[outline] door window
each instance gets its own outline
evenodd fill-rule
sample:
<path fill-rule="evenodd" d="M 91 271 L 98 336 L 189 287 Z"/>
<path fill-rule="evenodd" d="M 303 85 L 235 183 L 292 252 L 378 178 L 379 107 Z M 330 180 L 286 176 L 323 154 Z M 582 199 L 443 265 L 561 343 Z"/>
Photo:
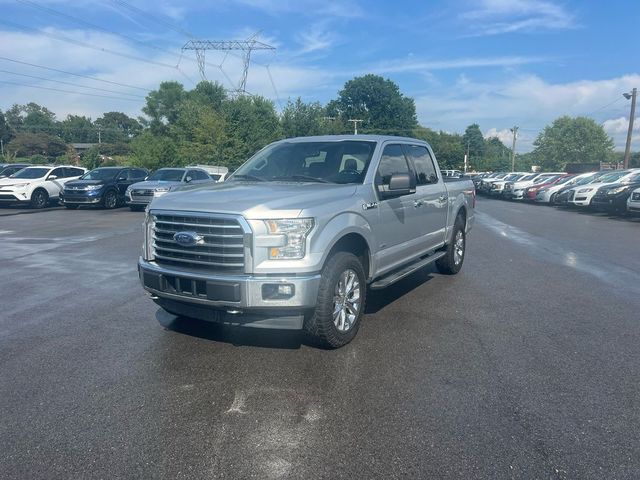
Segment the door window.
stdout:
<path fill-rule="evenodd" d="M 434 164 L 428 149 L 424 146 L 412 145 L 407 145 L 406 147 L 409 158 L 412 160 L 416 171 L 416 179 L 417 185 L 423 185 L 437 183 L 438 178 Z"/>
<path fill-rule="evenodd" d="M 192 179 L 192 181 L 203 180 L 208 180 L 210 179 L 209 175 L 205 172 L 201 170 L 190 170 L 188 174 Z"/>
<path fill-rule="evenodd" d="M 56 168 L 50 172 L 49 177 L 54 176 L 55 176 L 59 179 L 61 178 L 65 178 L 65 169 L 61 167 L 57 168 Z"/>
<path fill-rule="evenodd" d="M 387 190 L 391 179 L 392 175 L 400 173 L 405 173 L 410 174 L 409 166 L 403 152 L 402 146 L 399 144 L 391 144 L 384 147 L 382 154 L 375 181 L 378 191 L 381 192 Z"/>
<path fill-rule="evenodd" d="M 144 170 L 140 169 L 133 169 L 129 171 L 133 173 L 131 173 L 131 177 L 130 179 L 134 181 L 138 181 L 142 180 L 147 177 L 148 173 Z"/>

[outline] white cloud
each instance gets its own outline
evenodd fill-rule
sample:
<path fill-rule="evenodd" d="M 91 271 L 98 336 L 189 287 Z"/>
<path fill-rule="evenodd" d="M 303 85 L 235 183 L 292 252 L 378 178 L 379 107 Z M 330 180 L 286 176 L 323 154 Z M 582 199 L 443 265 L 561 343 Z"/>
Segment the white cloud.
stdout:
<path fill-rule="evenodd" d="M 507 128 L 499 130 L 494 127 L 486 131 L 483 135 L 485 139 L 493 138 L 497 138 L 506 145 L 511 145 L 512 140 L 513 136 L 512 132 Z"/>
<path fill-rule="evenodd" d="M 548 61 L 548 59 L 543 57 L 503 56 L 496 57 L 476 57 L 440 60 L 423 60 L 411 58 L 406 60 L 385 62 L 371 67 L 367 70 L 376 73 L 398 73 L 457 69 L 472 68 L 499 67 L 511 67 L 528 64 L 537 63 Z"/>
<path fill-rule="evenodd" d="M 293 55 L 298 56 L 327 50 L 335 45 L 339 40 L 339 36 L 335 33 L 326 28 L 325 22 L 320 22 L 308 27 L 303 31 L 296 35 L 296 40 L 300 47 Z"/>
<path fill-rule="evenodd" d="M 495 83 L 476 82 L 464 75 L 457 83 L 415 97 L 419 121 L 426 126 L 446 130 L 461 131 L 468 125 L 475 122 L 488 132 L 501 132 L 515 125 L 520 126 L 518 145 L 518 151 L 529 151 L 532 147 L 531 143 L 539 131 L 556 118 L 563 115 L 579 116 L 598 112 L 592 116 L 598 120 L 607 118 L 621 107 L 628 108 L 624 103 L 615 102 L 606 109 L 601 108 L 618 97 L 624 102 L 621 94 L 640 83 L 640 74 L 635 74 L 602 80 L 585 80 L 563 83 L 550 83 L 534 75 L 516 75 Z M 617 149 L 624 147 L 624 135 L 618 135 L 612 130 L 608 130 L 612 135 Z"/>
<path fill-rule="evenodd" d="M 459 16 L 469 25 L 473 35 L 492 35 L 522 31 L 523 32 L 532 32 L 542 30 L 570 29 L 577 27 L 574 15 L 566 11 L 561 5 L 545 0 L 482 0 L 477 8 L 472 9 Z M 474 28 L 478 28 L 476 32 L 472 32 Z"/>
<path fill-rule="evenodd" d="M 363 10 L 355 1 L 351 0 L 232 0 L 232 2 L 258 9 L 267 13 L 273 15 L 283 12 L 288 12 L 301 14 L 311 16 L 328 15 L 333 17 L 346 18 L 354 18 L 363 16 Z"/>

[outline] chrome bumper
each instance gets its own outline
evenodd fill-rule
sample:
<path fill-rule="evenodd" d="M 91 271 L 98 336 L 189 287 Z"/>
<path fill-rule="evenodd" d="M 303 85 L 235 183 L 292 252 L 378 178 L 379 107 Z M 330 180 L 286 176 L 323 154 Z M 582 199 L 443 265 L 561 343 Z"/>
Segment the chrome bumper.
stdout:
<path fill-rule="evenodd" d="M 211 274 L 173 269 L 139 258 L 138 269 L 140 280 L 144 288 L 154 296 L 182 303 L 211 307 L 223 310 L 255 310 L 286 309 L 307 310 L 315 307 L 321 274 L 280 276 L 266 276 Z M 293 287 L 293 294 L 285 299 L 265 298 L 265 291 L 275 285 L 289 285 Z M 175 288 L 176 280 L 181 287 L 187 285 L 187 289 Z M 191 291 L 188 291 L 191 284 Z"/>

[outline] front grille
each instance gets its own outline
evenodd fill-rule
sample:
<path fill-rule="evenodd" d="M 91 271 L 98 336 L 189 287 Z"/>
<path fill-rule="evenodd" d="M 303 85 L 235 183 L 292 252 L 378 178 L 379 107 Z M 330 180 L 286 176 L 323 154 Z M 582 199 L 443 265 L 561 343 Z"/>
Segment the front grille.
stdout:
<path fill-rule="evenodd" d="M 153 198 L 154 194 L 154 190 L 148 189 L 135 189 L 130 192 L 131 196 L 131 200 L 141 202 L 150 203 Z"/>
<path fill-rule="evenodd" d="M 212 270 L 226 272 L 244 272 L 245 259 L 244 248 L 245 244 L 244 239 L 245 232 L 237 220 L 230 217 L 169 214 L 153 214 L 155 224 L 153 234 L 153 251 L 157 263 L 173 266 L 187 266 L 191 268 Z M 184 246 L 175 241 L 173 237 L 177 232 L 193 232 L 204 238 L 201 244 L 193 246 Z"/>

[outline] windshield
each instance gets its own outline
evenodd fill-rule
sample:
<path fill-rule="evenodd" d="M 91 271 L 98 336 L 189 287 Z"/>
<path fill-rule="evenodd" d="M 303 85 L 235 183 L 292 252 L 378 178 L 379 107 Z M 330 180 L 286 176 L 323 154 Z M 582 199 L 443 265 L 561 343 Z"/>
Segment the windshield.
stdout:
<path fill-rule="evenodd" d="M 530 174 L 520 179 L 520 181 L 529 181 L 535 178 L 538 174 Z"/>
<path fill-rule="evenodd" d="M 604 175 L 592 181 L 591 183 L 609 183 L 614 182 L 624 176 L 628 174 L 628 172 L 620 171 L 619 172 L 615 172 Z"/>
<path fill-rule="evenodd" d="M 630 174 L 622 179 L 624 183 L 635 183 L 639 181 L 640 181 L 640 172 L 635 172 L 631 174 Z"/>
<path fill-rule="evenodd" d="M 20 171 L 10 176 L 10 178 L 29 179 L 34 179 L 43 177 L 48 174 L 51 168 L 42 167 L 44 168 L 27 168 Z"/>
<path fill-rule="evenodd" d="M 146 179 L 152 181 L 164 181 L 181 182 L 184 174 L 184 170 L 180 169 L 159 169 Z"/>
<path fill-rule="evenodd" d="M 519 174 L 510 174 L 512 175 L 508 175 L 504 180 L 509 181 L 511 181 L 519 179 L 521 175 Z"/>
<path fill-rule="evenodd" d="M 553 181 L 556 177 L 557 179 L 558 175 L 549 175 L 545 176 L 542 176 L 534 180 L 534 184 L 540 184 L 547 183 Z"/>
<path fill-rule="evenodd" d="M 272 145 L 259 152 L 238 169 L 229 180 L 316 182 L 345 184 L 350 183 L 362 183 L 376 146 L 376 142 L 364 141 L 335 141 L 331 142 L 283 142 Z"/>
<path fill-rule="evenodd" d="M 565 184 L 570 181 L 573 180 L 574 180 L 575 177 L 571 175 L 559 179 L 556 183 L 556 185 L 560 185 Z"/>
<path fill-rule="evenodd" d="M 82 180 L 109 180 L 115 177 L 115 176 L 121 169 L 107 168 L 99 168 L 92 170 L 79 178 Z"/>

